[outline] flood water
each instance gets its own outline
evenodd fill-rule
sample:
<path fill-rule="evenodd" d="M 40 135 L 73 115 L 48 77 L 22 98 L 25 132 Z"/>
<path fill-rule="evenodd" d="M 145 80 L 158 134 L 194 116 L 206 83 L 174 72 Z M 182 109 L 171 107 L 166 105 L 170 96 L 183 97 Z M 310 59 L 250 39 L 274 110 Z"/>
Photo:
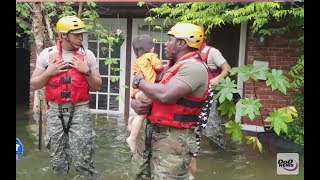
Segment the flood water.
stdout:
<path fill-rule="evenodd" d="M 277 169 L 276 165 L 277 159 L 277 153 L 268 151 L 266 146 L 262 154 L 255 150 L 250 146 L 243 144 L 238 144 L 231 143 L 231 148 L 227 151 L 222 150 L 208 140 L 208 138 L 203 137 L 202 144 L 202 149 L 197 161 L 197 169 L 196 180 L 288 180 L 304 180 L 304 161 L 303 154 L 300 154 L 300 162 L 299 175 L 277 175 Z M 123 118 L 113 117 L 109 117 L 105 115 L 98 115 L 94 114 L 94 126 L 96 134 L 96 151 L 94 159 L 96 169 L 101 175 L 99 179 L 114 180 L 119 180 L 126 179 L 126 173 L 130 163 L 130 156 L 129 149 L 125 143 L 125 139 L 129 134 L 126 129 L 126 123 Z M 77 174 L 72 166 L 69 174 L 63 178 L 56 175 L 52 172 L 49 161 L 48 153 L 47 149 L 43 146 L 40 152 L 38 148 L 37 131 L 38 126 L 36 125 L 30 112 L 23 108 L 16 106 L 16 136 L 20 139 L 24 146 L 24 154 L 22 160 L 16 161 L 16 180 L 57 180 L 64 179 L 69 180 L 76 179 Z"/>

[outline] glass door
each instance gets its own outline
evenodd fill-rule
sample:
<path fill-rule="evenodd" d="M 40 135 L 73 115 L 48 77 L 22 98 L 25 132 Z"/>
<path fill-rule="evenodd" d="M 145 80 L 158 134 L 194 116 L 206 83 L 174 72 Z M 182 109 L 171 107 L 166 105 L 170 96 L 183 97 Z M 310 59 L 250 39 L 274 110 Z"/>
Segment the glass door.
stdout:
<path fill-rule="evenodd" d="M 102 86 L 100 91 L 90 91 L 90 109 L 95 113 L 111 113 L 117 114 L 124 113 L 124 102 L 123 98 L 125 89 L 124 88 L 125 66 L 125 62 L 126 52 L 125 48 L 126 40 L 122 43 L 116 44 L 113 45 L 109 44 L 109 48 L 102 48 L 102 44 L 99 42 L 99 38 L 94 37 L 93 35 L 89 33 L 88 38 L 88 47 L 95 55 L 97 59 L 102 80 Z M 99 23 L 100 23 L 110 32 L 113 30 L 120 29 L 126 31 L 126 19 L 99 19 Z"/>

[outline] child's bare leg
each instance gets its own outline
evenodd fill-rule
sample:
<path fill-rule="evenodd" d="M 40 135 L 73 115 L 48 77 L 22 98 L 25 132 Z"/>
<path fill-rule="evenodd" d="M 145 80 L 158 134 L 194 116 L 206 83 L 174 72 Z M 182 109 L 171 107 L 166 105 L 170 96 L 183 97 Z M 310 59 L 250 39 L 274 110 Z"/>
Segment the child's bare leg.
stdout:
<path fill-rule="evenodd" d="M 193 177 L 194 175 L 195 177 L 196 169 L 196 158 L 192 157 L 189 167 L 189 170 Z"/>
<path fill-rule="evenodd" d="M 131 131 L 132 126 L 132 122 L 134 118 L 135 117 L 129 117 L 128 120 L 128 128 L 127 126 L 128 131 Z"/>
<path fill-rule="evenodd" d="M 146 116 L 147 115 L 138 115 L 132 120 L 131 131 L 130 136 L 126 139 L 126 143 L 127 142 L 132 153 L 135 153 L 136 147 L 136 143 L 137 137 L 144 120 L 145 120 Z"/>

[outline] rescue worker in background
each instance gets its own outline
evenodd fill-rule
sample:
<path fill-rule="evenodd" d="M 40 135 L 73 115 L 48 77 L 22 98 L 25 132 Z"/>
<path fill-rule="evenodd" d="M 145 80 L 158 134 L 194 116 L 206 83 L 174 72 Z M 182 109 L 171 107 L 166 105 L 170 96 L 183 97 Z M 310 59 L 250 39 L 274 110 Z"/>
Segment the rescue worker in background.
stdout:
<path fill-rule="evenodd" d="M 219 79 L 224 78 L 228 75 L 228 72 L 231 68 L 229 64 L 226 60 L 222 55 L 220 51 L 214 47 L 207 45 L 206 42 L 203 42 L 203 43 L 201 46 L 199 51 L 202 61 L 206 63 L 210 69 L 212 73 L 213 77 L 210 81 L 210 84 L 213 85 L 217 85 L 219 81 Z"/>
<path fill-rule="evenodd" d="M 225 149 L 226 143 L 223 138 L 223 135 L 221 125 L 221 119 L 218 113 L 216 108 L 217 100 L 213 98 L 215 94 L 214 91 L 214 86 L 218 84 L 220 79 L 226 77 L 230 68 L 230 66 L 219 50 L 213 47 L 206 44 L 206 42 L 203 42 L 199 50 L 199 55 L 202 61 L 207 64 L 211 72 L 209 76 L 210 84 L 209 95 L 205 103 L 204 107 L 199 115 L 199 120 L 198 125 L 195 132 L 196 134 L 196 140 L 198 147 L 197 152 L 200 151 L 201 135 L 202 129 L 204 134 L 208 137 L 212 134 L 212 138 L 213 142 L 223 149 Z M 196 160 L 194 156 L 191 161 L 190 168 L 190 172 L 194 177 L 196 170 Z M 207 125 L 212 127 L 206 129 Z M 209 118 L 210 114 L 213 115 Z"/>
<path fill-rule="evenodd" d="M 86 33 L 84 21 L 74 16 L 66 16 L 59 19 L 56 26 L 60 40 L 58 40 L 56 45 L 45 49 L 38 56 L 35 69 L 30 80 L 32 89 L 36 90 L 45 86 L 45 98 L 48 103 L 49 108 L 47 114 L 47 128 L 45 142 L 49 150 L 53 171 L 58 174 L 67 174 L 72 164 L 74 165 L 77 172 L 81 175 L 90 177 L 96 173 L 92 159 L 94 152 L 94 131 L 92 127 L 91 114 L 89 107 L 89 87 L 93 91 L 97 91 L 100 89 L 102 82 L 100 75 L 96 58 L 92 51 L 83 48 L 82 44 L 83 38 L 83 33 Z"/>
<path fill-rule="evenodd" d="M 205 101 L 208 95 L 209 81 L 209 70 L 205 64 L 201 62 L 198 51 L 203 41 L 204 35 L 203 27 L 188 23 L 178 23 L 171 28 L 168 32 L 168 39 L 165 45 L 165 52 L 166 58 L 170 60 L 169 65 L 167 70 L 159 83 L 150 83 L 144 80 L 142 72 L 135 76 L 133 82 L 133 88 L 138 88 L 152 99 L 152 106 L 150 114 L 147 118 L 145 143 L 137 143 L 137 152 L 132 156 L 131 167 L 128 175 L 128 179 L 193 179 L 189 171 L 189 165 L 197 147 L 195 139 L 194 129 L 197 125 L 198 120 L 198 116 L 202 109 Z M 150 112 L 151 101 L 142 101 L 139 99 L 132 99 L 131 106 L 137 114 L 143 114 Z"/>
<path fill-rule="evenodd" d="M 200 129 L 197 130 L 205 129 L 203 133 L 207 136 L 210 136 L 211 133 L 213 142 L 223 149 L 227 148 L 226 147 L 226 143 L 223 139 L 223 135 L 221 125 L 221 119 L 218 114 L 216 104 L 217 104 L 217 100 L 213 98 L 214 94 L 214 86 L 218 84 L 220 79 L 224 79 L 228 74 L 228 72 L 231 68 L 230 66 L 219 50 L 214 47 L 207 45 L 204 41 L 199 51 L 199 55 L 201 56 L 202 61 L 206 63 L 211 71 L 210 82 L 210 94 L 208 99 L 207 99 L 205 107 L 199 117 L 199 125 Z M 212 127 L 206 129 L 204 128 L 208 125 Z M 211 113 L 212 118 L 208 119 Z M 237 101 L 236 97 L 234 97 L 234 101 Z"/>

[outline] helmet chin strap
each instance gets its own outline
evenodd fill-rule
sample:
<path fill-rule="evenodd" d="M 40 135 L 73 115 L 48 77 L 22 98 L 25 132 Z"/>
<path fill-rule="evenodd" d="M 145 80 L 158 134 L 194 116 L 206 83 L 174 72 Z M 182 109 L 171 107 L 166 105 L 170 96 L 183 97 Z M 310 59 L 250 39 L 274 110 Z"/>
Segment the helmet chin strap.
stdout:
<path fill-rule="evenodd" d="M 71 42 L 68 38 L 67 40 L 71 46 L 75 49 L 76 49 L 75 44 L 76 43 Z"/>
<path fill-rule="evenodd" d="M 74 49 L 77 49 L 77 47 L 76 46 L 79 46 L 75 43 L 74 42 L 70 41 L 70 39 L 68 38 L 68 35 L 69 33 L 67 33 L 67 38 L 66 39 L 69 43 Z M 81 43 L 80 48 L 83 48 L 83 45 Z M 76 45 L 76 46 L 75 45 Z"/>

